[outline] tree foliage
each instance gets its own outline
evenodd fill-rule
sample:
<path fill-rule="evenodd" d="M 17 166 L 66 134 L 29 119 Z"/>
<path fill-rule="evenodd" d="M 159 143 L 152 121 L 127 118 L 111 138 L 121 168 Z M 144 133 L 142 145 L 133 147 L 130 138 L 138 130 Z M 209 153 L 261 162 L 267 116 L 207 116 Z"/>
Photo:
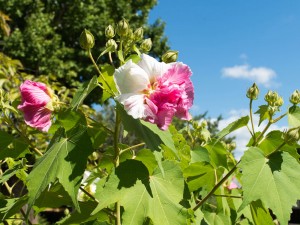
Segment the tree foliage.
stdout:
<path fill-rule="evenodd" d="M 7 21 L 11 28 L 11 35 L 4 38 L 4 43 L 1 47 L 3 52 L 13 58 L 21 60 L 25 71 L 36 76 L 43 75 L 55 75 L 57 79 L 65 86 L 69 88 L 77 87 L 81 82 L 89 80 L 95 74 L 85 52 L 79 47 L 79 37 L 81 32 L 85 29 L 90 30 L 96 38 L 95 49 L 99 52 L 103 51 L 107 39 L 105 36 L 105 28 L 110 24 L 116 25 L 117 22 L 124 18 L 130 22 L 133 31 L 140 27 L 144 27 L 144 38 L 151 38 L 154 46 L 151 52 L 151 55 L 158 57 L 168 50 L 167 39 L 164 35 L 164 22 L 157 20 L 152 24 L 148 24 L 148 17 L 150 10 L 157 4 L 156 0 L 145 0 L 141 1 L 131 0 L 90 0 L 86 1 L 76 0 L 57 0 L 53 1 L 49 0 L 27 0 L 23 1 L 13 0 L 0 0 L 0 4 L 5 14 L 9 16 L 11 20 Z M 100 102 L 100 89 L 96 93 L 88 96 L 87 102 L 91 103 Z M 107 57 L 102 57 L 99 63 L 107 61 Z"/>

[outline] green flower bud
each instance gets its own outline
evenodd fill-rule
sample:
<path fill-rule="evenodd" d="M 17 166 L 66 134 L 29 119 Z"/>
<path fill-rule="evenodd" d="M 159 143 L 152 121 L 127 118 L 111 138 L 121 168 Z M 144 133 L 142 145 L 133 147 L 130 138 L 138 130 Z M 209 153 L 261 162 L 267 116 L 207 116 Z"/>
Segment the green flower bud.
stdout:
<path fill-rule="evenodd" d="M 137 29 L 136 29 L 134 33 L 134 39 L 137 41 L 139 41 L 143 39 L 143 28 L 141 27 Z"/>
<path fill-rule="evenodd" d="M 228 150 L 230 151 L 234 151 L 232 150 L 236 149 L 236 144 L 237 143 L 233 142 L 229 144 L 228 145 Z"/>
<path fill-rule="evenodd" d="M 105 36 L 109 39 L 113 38 L 115 35 L 115 30 L 112 25 L 109 25 L 105 30 Z"/>
<path fill-rule="evenodd" d="M 256 84 L 254 83 L 248 90 L 246 95 L 249 99 L 254 100 L 256 100 L 257 99 L 259 94 L 259 90 Z"/>
<path fill-rule="evenodd" d="M 283 138 L 286 144 L 287 143 L 288 145 L 292 145 L 296 142 L 299 141 L 300 137 L 299 130 L 299 128 L 295 129 L 291 129 L 286 132 L 283 134 Z"/>
<path fill-rule="evenodd" d="M 113 52 L 116 51 L 116 50 L 118 46 L 116 42 L 114 41 L 116 40 L 110 39 L 109 39 L 106 44 L 106 48 L 110 48 L 109 52 Z"/>
<path fill-rule="evenodd" d="M 273 104 L 276 106 L 281 107 L 282 106 L 284 102 L 282 97 L 278 97 L 277 101 Z"/>
<path fill-rule="evenodd" d="M 279 97 L 277 92 L 273 91 L 268 91 L 268 92 L 265 96 L 265 100 L 269 105 L 274 106 L 276 101 L 277 101 Z"/>
<path fill-rule="evenodd" d="M 164 55 L 163 53 L 162 60 L 163 62 L 168 63 L 176 62 L 178 57 L 178 51 L 168 50 L 170 51 L 167 51 Z"/>
<path fill-rule="evenodd" d="M 84 50 L 88 50 L 92 48 L 93 48 L 93 47 L 95 43 L 94 37 L 91 32 L 85 29 L 83 29 L 85 30 L 81 33 L 79 41 L 80 43 L 81 48 L 86 49 Z"/>
<path fill-rule="evenodd" d="M 128 40 L 129 41 L 135 40 L 133 39 L 135 38 L 134 35 L 133 30 L 131 29 L 129 29 L 127 35 L 126 36 Z"/>
<path fill-rule="evenodd" d="M 200 140 L 206 143 L 211 139 L 211 135 L 209 131 L 208 130 L 204 128 L 204 129 L 201 130 L 199 137 Z"/>
<path fill-rule="evenodd" d="M 144 40 L 143 41 L 140 46 L 141 50 L 145 51 L 146 52 L 150 51 L 152 47 L 152 42 L 150 38 Z"/>
<path fill-rule="evenodd" d="M 128 22 L 124 19 L 120 21 L 119 22 L 117 25 L 117 34 L 122 37 L 122 36 L 126 36 L 127 35 L 129 30 L 129 26 Z"/>
<path fill-rule="evenodd" d="M 204 119 L 201 123 L 201 127 L 204 128 L 208 127 L 207 126 L 207 121 L 205 120 Z"/>
<path fill-rule="evenodd" d="M 300 94 L 299 90 L 295 90 L 290 97 L 290 99 L 289 99 L 292 104 L 296 105 L 300 103 Z"/>

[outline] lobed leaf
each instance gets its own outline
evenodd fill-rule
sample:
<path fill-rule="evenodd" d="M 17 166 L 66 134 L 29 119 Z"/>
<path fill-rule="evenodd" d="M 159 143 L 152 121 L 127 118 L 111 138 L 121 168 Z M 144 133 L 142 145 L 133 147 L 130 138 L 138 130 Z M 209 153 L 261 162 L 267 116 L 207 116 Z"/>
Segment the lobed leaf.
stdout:
<path fill-rule="evenodd" d="M 44 156 L 38 160 L 28 178 L 28 185 L 29 205 L 32 207 L 35 201 L 45 189 L 48 185 L 58 179 L 59 181 L 70 196 L 77 210 L 79 210 L 79 207 L 77 199 L 77 195 L 84 170 L 86 165 L 87 157 L 92 153 L 93 149 L 89 136 L 88 136 L 86 127 L 82 126 L 78 126 L 70 132 L 66 134 L 60 130 L 56 131 L 61 135 L 59 137 L 55 136 L 56 141 L 52 143 Z"/>
<path fill-rule="evenodd" d="M 246 151 L 241 160 L 240 168 L 242 169 L 242 182 L 244 194 L 243 202 L 239 210 L 243 209 L 244 207 L 252 202 L 260 199 L 267 208 L 270 208 L 277 217 L 280 223 L 287 224 L 289 219 L 292 207 L 300 197 L 300 192 L 299 188 L 300 184 L 299 176 L 300 166 L 296 159 L 286 152 L 278 152 L 274 153 L 267 158 L 264 155 L 261 149 L 253 147 Z"/>
<path fill-rule="evenodd" d="M 288 124 L 290 128 L 297 127 L 299 127 L 300 125 L 300 107 L 298 106 L 293 106 L 289 108 L 288 113 Z"/>

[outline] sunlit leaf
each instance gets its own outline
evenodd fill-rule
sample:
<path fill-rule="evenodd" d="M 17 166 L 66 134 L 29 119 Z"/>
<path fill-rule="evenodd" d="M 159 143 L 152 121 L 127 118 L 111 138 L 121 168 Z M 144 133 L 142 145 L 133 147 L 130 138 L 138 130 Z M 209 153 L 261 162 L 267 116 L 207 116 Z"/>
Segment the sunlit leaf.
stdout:
<path fill-rule="evenodd" d="M 259 105 L 259 110 L 256 111 L 255 114 L 259 114 L 259 122 L 258 126 L 259 125 L 265 120 L 270 118 L 270 116 L 268 110 L 268 105 L 261 105 L 260 107 Z"/>
<path fill-rule="evenodd" d="M 216 142 L 217 142 L 223 138 L 227 135 L 236 130 L 247 125 L 249 121 L 249 116 L 244 116 L 235 121 L 231 123 L 217 134 L 216 137 L 217 138 Z"/>
<path fill-rule="evenodd" d="M 102 76 L 99 76 L 98 78 L 98 82 L 101 83 L 101 84 L 105 90 L 103 90 L 103 95 L 102 93 L 101 101 L 102 103 L 106 101 L 107 99 L 111 97 L 111 93 L 110 92 L 116 93 L 118 92 L 115 84 L 113 75 L 115 70 L 115 68 L 111 65 L 107 64 L 101 67 Z M 105 79 L 105 81 L 103 80 Z M 104 76 L 104 79 L 103 78 Z"/>
<path fill-rule="evenodd" d="M 239 210 L 243 209 L 244 207 L 252 202 L 260 199 L 266 208 L 270 208 L 282 224 L 287 224 L 289 219 L 292 207 L 300 197 L 300 192 L 299 188 L 300 184 L 299 176 L 300 166 L 296 159 L 286 152 L 278 152 L 274 153 L 268 158 L 265 157 L 263 152 L 258 148 L 250 148 L 244 155 L 241 160 L 240 168 L 242 169 L 242 183 L 244 196 L 242 205 Z"/>
<path fill-rule="evenodd" d="M 293 106 L 289 108 L 288 113 L 288 123 L 290 128 L 295 127 L 296 127 L 300 126 L 300 107 L 298 106 Z"/>
<path fill-rule="evenodd" d="M 71 108 L 77 110 L 81 104 L 82 104 L 84 100 L 92 90 L 94 90 L 98 85 L 97 78 L 98 77 L 94 76 L 93 77 L 90 81 L 83 83 L 83 85 L 79 88 L 75 94 L 71 103 Z"/>
<path fill-rule="evenodd" d="M 34 168 L 28 177 L 29 206 L 32 206 L 35 201 L 50 183 L 58 179 L 59 181 L 70 196 L 76 208 L 80 209 L 77 200 L 77 195 L 81 179 L 85 169 L 87 158 L 93 151 L 92 145 L 89 137 L 87 134 L 86 127 L 78 126 L 77 128 L 66 134 L 64 132 L 58 131 L 61 134 L 53 143 L 42 158 L 36 163 Z"/>

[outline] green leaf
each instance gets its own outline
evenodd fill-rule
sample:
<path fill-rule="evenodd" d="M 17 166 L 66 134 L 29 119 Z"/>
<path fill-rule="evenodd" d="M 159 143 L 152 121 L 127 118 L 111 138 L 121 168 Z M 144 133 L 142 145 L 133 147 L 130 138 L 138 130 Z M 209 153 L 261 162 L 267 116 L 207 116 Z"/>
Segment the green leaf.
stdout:
<path fill-rule="evenodd" d="M 141 161 L 147 168 L 149 172 L 149 174 L 152 174 L 154 170 L 157 166 L 157 162 L 154 155 L 151 150 L 146 149 L 142 149 L 141 151 L 140 149 L 136 155 L 135 160 Z"/>
<path fill-rule="evenodd" d="M 19 170 L 23 168 L 23 166 L 21 162 L 19 162 L 15 164 L 12 168 L 7 170 L 1 175 L 0 179 L 0 183 L 3 183 L 10 179 L 10 178 L 16 174 Z"/>
<path fill-rule="evenodd" d="M 261 201 L 260 200 L 256 200 L 258 201 L 255 201 L 250 204 L 252 217 L 255 224 L 264 225 L 274 225 L 273 219 L 272 218 L 270 214 L 268 209 L 267 209 L 263 206 Z"/>
<path fill-rule="evenodd" d="M 282 137 L 282 132 L 278 130 L 274 130 L 267 134 L 266 136 L 261 142 L 258 146 L 264 153 L 266 155 L 267 155 L 272 152 L 280 146 L 284 141 Z M 297 144 L 291 145 L 287 145 L 287 144 L 280 148 L 281 151 L 285 151 L 289 153 L 292 156 L 299 161 L 299 155 L 297 152 L 297 148 L 299 148 L 300 146 Z"/>
<path fill-rule="evenodd" d="M 210 162 L 215 168 L 217 168 L 221 166 L 225 168 L 227 168 L 227 155 L 229 154 L 228 152 L 221 143 L 216 141 L 215 144 L 208 144 L 205 146 L 204 146 L 207 150 L 209 154 Z"/>
<path fill-rule="evenodd" d="M 249 121 L 249 116 L 245 116 L 231 123 L 225 128 L 216 135 L 217 140 L 216 141 L 215 143 L 219 141 L 227 135 L 236 130 L 247 125 Z"/>
<path fill-rule="evenodd" d="M 272 154 L 269 158 L 265 158 L 263 152 L 258 148 L 250 148 L 243 156 L 239 167 L 242 169 L 242 183 L 244 194 L 243 202 L 239 210 L 243 209 L 244 207 L 252 202 L 260 199 L 267 208 L 270 208 L 277 217 L 280 223 L 287 224 L 289 219 L 292 207 L 300 197 L 300 192 L 299 188 L 300 184 L 299 176 L 300 166 L 296 159 L 286 152 L 277 152 Z"/>
<path fill-rule="evenodd" d="M 60 130 L 56 131 L 61 134 L 55 136 L 56 140 L 51 144 L 45 155 L 36 163 L 34 168 L 28 177 L 28 185 L 29 205 L 32 206 L 35 201 L 50 183 L 58 179 L 59 181 L 70 196 L 77 210 L 79 210 L 79 207 L 77 199 L 77 195 L 84 170 L 86 165 L 87 157 L 91 154 L 93 150 L 91 142 L 86 130 L 86 127 L 80 126 L 66 134 Z"/>
<path fill-rule="evenodd" d="M 17 138 L 12 137 L 14 136 L 7 135 L 9 136 L 3 135 L 0 139 L 0 160 L 2 160 L 8 157 L 14 158 L 15 159 L 23 157 L 30 152 L 28 148 L 29 144 L 24 140 L 21 137 Z M 0 133 L 1 136 L 3 134 L 1 133 Z M 7 142 L 10 141 L 9 143 Z"/>
<path fill-rule="evenodd" d="M 186 224 L 187 212 L 179 203 L 182 200 L 184 188 L 184 180 L 180 168 L 175 162 L 169 161 L 162 162 L 162 166 L 164 170 L 164 177 L 158 166 L 150 177 L 148 170 L 141 162 L 134 160 L 127 160 L 121 164 L 111 176 L 103 188 L 99 192 L 97 191 L 95 196 L 99 200 L 99 204 L 93 213 L 99 212 L 102 209 L 118 201 L 124 208 L 124 212 L 122 218 L 122 224 L 127 225 L 143 224 L 143 223 L 148 216 L 153 222 L 153 224 L 176 225 Z"/>
<path fill-rule="evenodd" d="M 113 75 L 115 70 L 115 69 L 112 65 L 106 64 L 105 65 L 101 67 L 102 76 L 99 76 L 98 78 L 98 82 L 102 84 L 103 88 L 107 90 L 111 90 L 113 93 L 117 93 L 118 91 L 115 84 Z M 106 101 L 107 99 L 111 97 L 111 94 L 108 92 L 104 90 L 102 95 L 101 100 L 102 103 Z M 102 77 L 103 76 L 106 82 L 105 83 Z"/>
<path fill-rule="evenodd" d="M 268 105 L 261 105 L 260 107 L 259 105 L 259 110 L 255 112 L 255 114 L 259 114 L 259 122 L 258 127 L 264 120 L 269 119 L 270 119 L 270 116 L 268 110 Z"/>
<path fill-rule="evenodd" d="M 7 148 L 9 144 L 10 145 L 14 139 L 14 137 L 10 134 L 7 133 L 7 132 L 0 130 L 0 152 Z"/>
<path fill-rule="evenodd" d="M 126 113 L 126 112 L 120 104 L 117 104 L 117 110 L 119 111 L 124 128 L 126 130 L 129 132 L 133 132 L 136 136 L 140 138 L 146 143 L 147 147 L 148 148 L 152 150 L 156 150 L 160 151 L 160 145 L 163 144 L 170 148 L 173 151 L 175 155 L 177 155 L 177 151 L 175 148 L 172 138 L 172 136 L 168 130 L 167 131 L 163 131 L 161 130 L 154 124 L 149 123 L 141 120 L 135 119 Z"/>
<path fill-rule="evenodd" d="M 101 211 L 98 213 L 94 215 L 91 215 L 92 211 L 94 210 L 97 205 L 97 203 L 96 202 L 88 201 L 86 202 L 81 202 L 79 203 L 81 210 L 81 212 L 76 211 L 62 220 L 57 223 L 59 225 L 79 224 L 81 224 L 84 222 L 92 221 L 98 218 L 107 218 L 107 214 Z"/>
<path fill-rule="evenodd" d="M 300 107 L 298 106 L 293 106 L 289 108 L 288 113 L 288 123 L 290 128 L 296 127 L 300 126 Z"/>
<path fill-rule="evenodd" d="M 94 77 L 88 82 L 83 83 L 83 85 L 78 89 L 73 98 L 71 104 L 71 108 L 77 110 L 81 104 L 82 104 L 84 100 L 92 90 L 94 90 L 98 85 L 97 78 L 96 76 L 92 76 Z"/>
<path fill-rule="evenodd" d="M 222 212 L 218 212 L 218 213 L 207 211 L 203 211 L 205 221 L 210 225 L 231 225 L 231 223 L 229 217 Z"/>
<path fill-rule="evenodd" d="M 191 163 L 198 162 L 210 162 L 210 159 L 209 154 L 207 149 L 201 146 L 200 146 L 198 147 L 197 147 L 193 150 L 191 152 Z"/>
<path fill-rule="evenodd" d="M 69 109 L 68 110 L 59 112 L 58 115 L 58 120 L 57 122 L 67 131 L 68 131 L 73 128 L 79 123 L 83 125 L 86 125 L 86 122 L 84 114 L 78 111 L 74 111 Z"/>
<path fill-rule="evenodd" d="M 3 198 L 1 195 L 0 202 L 0 221 L 2 221 L 5 219 L 10 217 L 19 212 L 19 211 L 27 202 L 28 197 L 26 196 L 19 198 L 3 199 Z"/>
<path fill-rule="evenodd" d="M 181 225 L 186 223 L 187 216 L 187 212 L 179 203 L 182 199 L 184 187 L 184 182 L 180 168 L 180 167 L 173 162 L 169 161 L 162 162 L 165 173 L 165 177 L 161 172 L 161 170 L 157 168 L 149 179 L 150 188 L 149 189 L 144 185 L 145 181 L 138 181 L 134 187 L 130 189 L 128 193 L 121 199 L 120 203 L 125 209 L 122 219 L 124 225 L 129 225 L 142 224 L 146 217 L 149 217 L 153 222 L 153 224 L 176 225 Z M 133 199 L 132 196 L 136 196 Z"/>
<path fill-rule="evenodd" d="M 204 188 L 209 191 L 210 190 L 214 187 L 215 183 L 215 181 L 219 179 L 222 174 L 223 171 L 220 169 L 216 170 L 213 166 L 206 162 L 197 162 L 189 165 L 183 172 L 185 178 L 186 178 L 188 185 L 190 191 L 194 191 L 200 189 L 200 188 Z"/>

